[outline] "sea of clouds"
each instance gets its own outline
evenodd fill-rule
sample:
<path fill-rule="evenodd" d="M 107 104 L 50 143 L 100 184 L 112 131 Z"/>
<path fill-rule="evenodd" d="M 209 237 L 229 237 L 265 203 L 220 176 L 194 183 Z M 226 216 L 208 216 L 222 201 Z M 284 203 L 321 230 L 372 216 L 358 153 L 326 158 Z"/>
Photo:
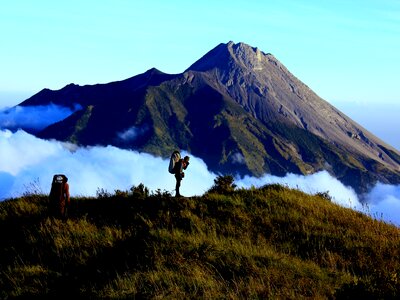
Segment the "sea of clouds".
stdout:
<path fill-rule="evenodd" d="M 49 192 L 53 174 L 63 173 L 68 176 L 72 196 L 95 196 L 99 188 L 112 192 L 117 189 L 122 190 L 127 190 L 134 185 L 142 183 L 153 191 L 159 189 L 174 193 L 175 183 L 175 177 L 167 172 L 169 161 L 144 153 L 120 149 L 112 146 L 102 147 L 80 147 L 67 143 L 40 139 L 21 130 L 14 132 L 7 130 L 0 130 L 0 200 L 21 196 L 32 191 L 39 191 L 45 194 Z M 362 205 L 353 189 L 345 186 L 326 172 L 321 172 L 307 176 L 288 174 L 284 177 L 279 177 L 268 175 L 258 178 L 247 176 L 243 178 L 236 178 L 235 183 L 240 187 L 248 188 L 252 186 L 259 187 L 266 184 L 277 183 L 312 194 L 328 191 L 334 202 L 369 214 L 376 218 L 400 225 L 400 186 L 377 184 L 366 197 L 367 203 Z M 201 195 L 212 186 L 217 175 L 209 171 L 205 163 L 199 158 L 191 156 L 191 164 L 182 183 L 181 191 L 184 196 Z"/>
<path fill-rule="evenodd" d="M 95 196 L 99 188 L 112 192 L 116 190 L 127 190 L 134 185 L 142 183 L 153 191 L 160 189 L 174 193 L 175 177 L 167 172 L 169 161 L 149 154 L 120 149 L 112 146 L 102 147 L 78 147 L 72 144 L 40 139 L 22 130 L 16 130 L 16 128 L 28 128 L 37 130 L 63 119 L 77 110 L 79 106 L 72 109 L 51 105 L 41 107 L 18 107 L 0 110 L 0 200 L 17 197 L 30 192 L 48 193 L 53 175 L 61 173 L 68 176 L 72 196 Z M 326 172 L 320 172 L 306 176 L 288 174 L 284 177 L 278 177 L 267 174 L 259 178 L 247 176 L 234 179 L 239 188 L 259 187 L 268 184 L 277 183 L 312 194 L 328 191 L 334 202 L 369 214 L 374 217 L 400 226 L 400 186 L 388 185 L 378 183 L 367 195 L 363 195 L 366 202 L 360 203 L 359 198 L 352 188 L 345 186 Z M 217 174 L 209 171 L 206 164 L 199 158 L 191 156 L 190 166 L 182 183 L 181 191 L 184 196 L 203 195 L 213 184 Z M 142 129 L 133 128 L 118 134 L 120 138 L 131 139 L 138 135 Z M 3 128 L 13 128 L 13 132 Z"/>
<path fill-rule="evenodd" d="M 16 129 L 23 128 L 23 129 L 35 131 L 43 129 L 48 126 L 64 119 L 76 111 L 83 108 L 78 104 L 75 104 L 73 108 L 61 106 L 52 103 L 48 105 L 32 106 L 16 106 L 9 108 L 0 109 L 0 128 Z"/>

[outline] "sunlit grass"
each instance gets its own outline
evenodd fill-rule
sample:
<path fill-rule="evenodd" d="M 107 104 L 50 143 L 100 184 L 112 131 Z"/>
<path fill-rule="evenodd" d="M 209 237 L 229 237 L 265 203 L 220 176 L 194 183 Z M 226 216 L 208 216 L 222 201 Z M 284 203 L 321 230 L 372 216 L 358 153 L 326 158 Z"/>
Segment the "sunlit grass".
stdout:
<path fill-rule="evenodd" d="M 277 185 L 271 185 L 259 189 L 253 188 L 246 190 L 219 189 L 218 193 L 210 192 L 201 197 L 173 198 L 166 192 L 158 191 L 150 193 L 143 186 L 113 193 L 99 193 L 98 198 L 73 198 L 68 221 L 63 221 L 48 215 L 48 200 L 46 196 L 32 195 L 0 203 L 0 233 L 2 240 L 0 251 L 0 298 L 27 296 L 59 296 L 99 298 L 134 298 L 171 299 L 200 298 L 208 299 L 319 298 L 367 297 L 387 299 L 399 297 L 400 283 L 400 228 L 371 218 L 364 214 L 332 203 L 325 195 L 313 196 Z"/>

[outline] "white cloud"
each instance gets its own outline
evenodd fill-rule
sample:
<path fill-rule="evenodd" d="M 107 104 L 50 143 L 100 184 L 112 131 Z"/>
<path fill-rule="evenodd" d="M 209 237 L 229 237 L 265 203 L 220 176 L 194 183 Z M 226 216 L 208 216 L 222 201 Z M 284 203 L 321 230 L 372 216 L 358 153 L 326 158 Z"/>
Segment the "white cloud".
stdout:
<path fill-rule="evenodd" d="M 23 171 L 41 165 L 43 161 L 50 159 L 55 156 L 59 155 L 62 149 L 61 143 L 56 143 L 46 142 L 35 137 L 21 130 L 13 133 L 7 130 L 5 131 L 0 131 L 0 158 L 0 171 L 6 172 L 14 176 L 18 175 Z"/>
<path fill-rule="evenodd" d="M 371 215 L 378 219 L 389 220 L 398 225 L 400 225 L 400 185 L 397 186 L 393 185 L 378 183 L 370 192 L 366 197 L 366 201 Z"/>
<path fill-rule="evenodd" d="M 45 193 L 49 192 L 52 175 L 59 173 L 65 173 L 69 179 L 72 195 L 95 195 L 98 188 L 103 188 L 111 192 L 117 189 L 125 190 L 136 184 L 142 183 L 153 190 L 159 189 L 166 190 L 172 193 L 175 187 L 175 177 L 168 172 L 169 161 L 148 154 L 120 149 L 112 146 L 104 147 L 95 147 L 75 148 L 68 144 L 55 141 L 50 141 L 39 139 L 21 130 L 14 133 L 7 131 L 0 131 L 0 157 L 5 158 L 0 160 L 0 199 L 18 196 L 25 192 L 26 187 L 38 179 L 41 190 Z M 213 184 L 214 175 L 208 171 L 206 166 L 202 160 L 192 157 L 190 166 L 182 183 L 181 191 L 183 195 L 201 195 Z"/>
<path fill-rule="evenodd" d="M 42 106 L 17 106 L 10 108 L 0 110 L 0 129 L 10 129 L 14 130 L 22 128 L 28 130 L 40 130 L 52 124 L 62 120 L 66 118 L 76 111 L 83 108 L 79 105 L 75 105 L 74 109 L 53 104 Z"/>
<path fill-rule="evenodd" d="M 63 173 L 68 176 L 72 195 L 77 196 L 94 196 L 98 188 L 103 188 L 113 193 L 114 189 L 127 190 L 133 185 L 142 183 L 152 190 L 160 189 L 174 193 L 175 179 L 168 171 L 169 160 L 138 152 L 120 149 L 112 146 L 102 147 L 86 147 L 78 148 L 74 145 L 55 141 L 50 141 L 39 139 L 21 130 L 14 133 L 7 131 L 0 131 L 0 199 L 21 196 L 33 182 L 45 193 L 49 193 L 52 176 L 58 173 Z M 391 222 L 400 226 L 400 186 L 385 185 L 381 184 L 376 185 L 366 197 L 369 211 L 365 211 L 353 189 L 345 186 L 327 172 L 323 171 L 309 176 L 304 176 L 289 174 L 284 177 L 280 177 L 268 175 L 258 178 L 247 176 L 234 180 L 239 187 L 247 188 L 252 186 L 259 187 L 267 184 L 276 183 L 301 190 L 311 194 L 328 191 L 334 202 L 347 207 L 370 213 L 373 217 Z M 205 163 L 200 159 L 192 156 L 189 167 L 182 182 L 181 193 L 186 196 L 201 195 L 213 185 L 216 175 L 209 171 Z M 183 157 L 188 154 L 182 153 Z"/>
<path fill-rule="evenodd" d="M 245 159 L 243 155 L 241 153 L 237 152 L 233 154 L 231 158 L 232 162 L 238 164 L 245 164 Z"/>
<path fill-rule="evenodd" d="M 147 131 L 147 128 L 145 127 L 141 127 L 143 128 L 133 126 L 129 128 L 124 131 L 117 133 L 117 136 L 122 140 L 127 142 L 135 140 L 137 137 L 143 134 Z"/>

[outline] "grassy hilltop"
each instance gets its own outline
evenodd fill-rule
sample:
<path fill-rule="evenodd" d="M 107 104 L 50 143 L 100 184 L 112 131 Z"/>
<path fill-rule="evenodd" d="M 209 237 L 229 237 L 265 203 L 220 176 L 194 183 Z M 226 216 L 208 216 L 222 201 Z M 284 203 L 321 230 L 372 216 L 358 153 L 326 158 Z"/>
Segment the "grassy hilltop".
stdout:
<path fill-rule="evenodd" d="M 30 195 L 0 203 L 0 299 L 19 297 L 55 299 L 80 296 L 88 298 L 123 298 L 182 299 L 193 298 L 216 299 L 297 299 L 301 298 L 374 299 L 398 299 L 400 295 L 400 228 L 369 218 L 363 214 L 331 203 L 326 193 L 313 196 L 277 185 L 271 185 L 256 189 L 234 191 L 229 183 L 217 181 L 215 186 L 202 197 L 172 198 L 167 192 L 157 191 L 150 193 L 142 184 L 127 191 L 116 191 L 112 194 L 100 190 L 96 198 L 73 198 L 69 221 L 64 222 L 48 215 L 48 201 L 46 195 Z"/>

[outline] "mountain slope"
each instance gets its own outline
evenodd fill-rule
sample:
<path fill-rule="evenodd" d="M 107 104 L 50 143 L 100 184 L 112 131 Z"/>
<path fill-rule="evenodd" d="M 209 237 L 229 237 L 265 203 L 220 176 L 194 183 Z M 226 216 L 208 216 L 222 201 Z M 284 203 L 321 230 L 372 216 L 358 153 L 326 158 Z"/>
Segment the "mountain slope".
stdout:
<path fill-rule="evenodd" d="M 91 86 L 70 85 L 58 91 L 44 90 L 20 105 L 35 105 L 53 103 L 65 106 L 79 104 L 84 108 L 66 119 L 48 127 L 37 135 L 43 138 L 52 138 L 84 145 L 113 145 L 147 152 L 166 157 L 176 148 L 187 150 L 205 161 L 211 170 L 224 173 L 261 175 L 267 172 L 276 175 L 283 175 L 289 172 L 306 174 L 326 169 L 340 180 L 360 192 L 366 191 L 370 185 L 378 181 L 386 183 L 400 183 L 400 152 L 383 142 L 319 97 L 285 68 L 275 57 L 242 43 L 230 43 L 220 44 L 191 66 L 183 74 L 169 75 L 154 69 L 123 81 Z"/>
<path fill-rule="evenodd" d="M 400 260 L 400 228 L 369 218 L 360 212 L 338 206 L 321 196 L 312 196 L 276 185 L 271 185 L 258 189 L 213 193 L 193 198 L 174 198 L 160 192 L 151 194 L 140 184 L 129 192 L 119 191 L 114 195 L 100 193 L 98 198 L 72 198 L 68 221 L 64 222 L 49 215 L 48 197 L 35 195 L 0 202 L 0 232 L 3 240 L 0 249 L 0 298 L 76 299 L 125 298 L 151 299 L 156 298 L 187 299 L 276 299 L 397 299 L 400 295 Z"/>
<path fill-rule="evenodd" d="M 280 122 L 291 124 L 304 129 L 324 139 L 341 144 L 346 147 L 346 150 L 361 153 L 373 159 L 379 158 L 383 164 L 397 168 L 399 163 L 398 159 L 385 154 L 379 146 L 393 150 L 393 148 L 387 145 L 318 96 L 304 84 L 294 76 L 274 57 L 270 54 L 265 54 L 258 49 L 242 43 L 236 44 L 231 42 L 226 45 L 222 43 L 188 69 L 207 73 L 213 78 L 211 82 L 215 83 L 255 117 L 265 123 Z"/>

